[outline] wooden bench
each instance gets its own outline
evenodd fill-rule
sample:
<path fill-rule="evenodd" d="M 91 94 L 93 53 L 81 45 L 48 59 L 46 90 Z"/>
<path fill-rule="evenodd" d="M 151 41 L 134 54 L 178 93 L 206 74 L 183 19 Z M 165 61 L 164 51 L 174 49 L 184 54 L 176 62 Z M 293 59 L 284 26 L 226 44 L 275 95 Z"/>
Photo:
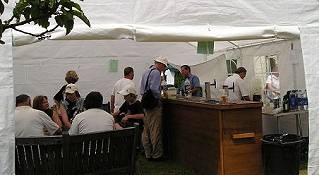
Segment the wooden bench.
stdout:
<path fill-rule="evenodd" d="M 138 125 L 131 128 L 126 128 L 122 130 L 110 131 L 71 136 L 67 134 L 60 136 L 21 138 L 16 138 L 15 151 L 15 174 L 20 175 L 24 174 L 31 175 L 72 175 L 89 174 L 126 175 L 133 175 L 135 166 Z"/>

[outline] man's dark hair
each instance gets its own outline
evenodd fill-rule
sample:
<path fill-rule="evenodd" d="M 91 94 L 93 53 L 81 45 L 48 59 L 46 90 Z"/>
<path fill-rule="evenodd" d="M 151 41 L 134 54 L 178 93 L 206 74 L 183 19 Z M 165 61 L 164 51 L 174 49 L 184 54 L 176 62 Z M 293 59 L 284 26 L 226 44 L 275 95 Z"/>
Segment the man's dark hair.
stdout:
<path fill-rule="evenodd" d="M 124 70 L 124 76 L 126 76 L 130 74 L 130 73 L 134 71 L 132 67 L 126 67 Z"/>
<path fill-rule="evenodd" d="M 244 72 L 246 73 L 248 71 L 243 67 L 238 67 L 236 71 L 234 72 L 237 74 Z"/>
<path fill-rule="evenodd" d="M 96 108 L 100 108 L 102 107 L 103 99 L 103 98 L 100 92 L 97 92 L 93 91 L 89 93 L 86 97 L 84 103 L 84 107 L 87 109 Z"/>
<path fill-rule="evenodd" d="M 186 65 L 182 65 L 181 68 L 183 68 L 189 71 L 190 73 L 191 71 L 191 70 L 190 66 Z"/>
<path fill-rule="evenodd" d="M 19 106 L 17 105 L 25 102 L 27 102 L 30 98 L 31 97 L 25 94 L 20 94 L 22 95 L 18 95 L 16 98 L 16 106 Z"/>

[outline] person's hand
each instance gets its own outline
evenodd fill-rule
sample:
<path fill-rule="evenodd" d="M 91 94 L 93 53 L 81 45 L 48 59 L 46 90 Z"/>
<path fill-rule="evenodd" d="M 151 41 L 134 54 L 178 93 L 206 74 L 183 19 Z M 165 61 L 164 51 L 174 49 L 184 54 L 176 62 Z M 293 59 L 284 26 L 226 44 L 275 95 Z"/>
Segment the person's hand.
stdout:
<path fill-rule="evenodd" d="M 124 115 L 126 116 L 122 118 L 122 122 L 125 123 L 127 122 L 129 118 L 128 119 L 128 115 Z"/>

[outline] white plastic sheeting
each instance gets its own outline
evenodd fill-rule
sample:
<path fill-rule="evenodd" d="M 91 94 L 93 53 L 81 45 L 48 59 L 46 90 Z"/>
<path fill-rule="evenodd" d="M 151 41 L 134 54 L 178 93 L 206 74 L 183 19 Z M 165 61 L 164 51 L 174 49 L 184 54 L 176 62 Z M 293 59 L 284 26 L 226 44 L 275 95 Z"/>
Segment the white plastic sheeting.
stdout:
<path fill-rule="evenodd" d="M 14 109 L 15 103 L 14 105 L 13 81 L 12 47 L 11 42 L 11 31 L 9 31 L 4 33 L 2 38 L 7 44 L 0 46 L 0 117 L 0 174 L 13 174 L 14 170 Z"/>
<path fill-rule="evenodd" d="M 251 27 L 260 26 L 278 25 L 283 26 L 299 26 L 319 23 L 319 18 L 317 18 L 317 13 L 319 9 L 319 4 L 317 0 L 309 0 L 305 1 L 295 0 L 265 0 L 240 0 L 238 1 L 228 0 L 147 0 L 84 0 L 81 4 L 83 5 L 83 9 L 89 18 L 92 24 L 134 24 L 171 26 L 175 25 L 204 25 L 209 24 L 215 26 L 232 26 L 243 27 L 247 26 Z"/>
<path fill-rule="evenodd" d="M 318 91 L 319 87 L 319 71 L 318 67 L 319 61 L 319 54 L 318 50 L 319 46 L 319 26 L 315 27 L 307 27 L 301 28 L 301 41 L 303 52 L 303 56 L 305 64 L 305 72 L 307 89 L 309 105 L 309 151 L 308 170 L 308 174 L 315 175 L 319 174 L 319 149 L 318 145 L 319 141 L 318 133 L 319 119 L 318 121 L 319 111 L 319 95 Z"/>
<path fill-rule="evenodd" d="M 221 41 L 246 40 L 276 38 L 283 39 L 293 39 L 299 37 L 299 31 L 298 27 L 290 26 L 274 26 L 252 27 L 241 27 L 219 26 L 217 27 L 208 25 L 196 26 L 154 26 L 110 24 L 111 25 L 96 25 L 89 28 L 85 26 L 79 27 L 75 27 L 69 35 L 65 36 L 65 31 L 60 29 L 50 34 L 49 39 L 54 40 L 105 40 L 128 39 L 132 39 L 141 42 L 185 42 L 208 41 Z M 31 36 L 15 32 L 14 35 L 14 45 L 17 46 L 28 44 L 39 41 L 36 37 Z M 38 33 L 43 32 L 43 29 L 38 29 Z M 31 29 L 35 32 L 34 28 L 28 28 Z"/>
<path fill-rule="evenodd" d="M 204 82 L 213 82 L 213 79 L 215 79 L 217 84 L 216 88 L 222 88 L 224 80 L 227 78 L 226 58 L 224 54 L 221 55 L 213 59 L 203 63 L 191 66 L 191 71 L 194 75 L 198 75 L 200 77 L 200 81 L 203 86 L 204 84 Z"/>

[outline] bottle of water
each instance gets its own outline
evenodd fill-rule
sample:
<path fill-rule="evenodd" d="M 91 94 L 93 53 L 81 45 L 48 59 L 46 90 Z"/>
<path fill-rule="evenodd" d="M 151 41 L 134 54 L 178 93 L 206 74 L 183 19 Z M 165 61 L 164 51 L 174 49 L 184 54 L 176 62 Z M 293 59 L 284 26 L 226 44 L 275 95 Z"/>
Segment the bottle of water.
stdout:
<path fill-rule="evenodd" d="M 295 111 L 297 106 L 297 102 L 296 93 L 295 92 L 297 91 L 293 90 L 292 90 L 289 95 L 290 103 L 290 111 Z"/>
<path fill-rule="evenodd" d="M 289 112 L 289 97 L 286 93 L 286 95 L 284 95 L 283 100 L 283 112 Z"/>
<path fill-rule="evenodd" d="M 307 91 L 305 90 L 303 94 L 303 108 L 304 110 L 308 110 L 308 102 L 307 95 Z"/>
<path fill-rule="evenodd" d="M 302 91 L 300 90 L 298 90 L 297 93 L 297 102 L 298 110 L 303 110 L 304 108 L 304 99 L 303 95 L 304 95 Z"/>
<path fill-rule="evenodd" d="M 189 96 L 193 95 L 191 93 L 191 84 L 188 78 L 187 77 L 184 83 L 185 91 L 185 96 L 189 97 Z"/>

